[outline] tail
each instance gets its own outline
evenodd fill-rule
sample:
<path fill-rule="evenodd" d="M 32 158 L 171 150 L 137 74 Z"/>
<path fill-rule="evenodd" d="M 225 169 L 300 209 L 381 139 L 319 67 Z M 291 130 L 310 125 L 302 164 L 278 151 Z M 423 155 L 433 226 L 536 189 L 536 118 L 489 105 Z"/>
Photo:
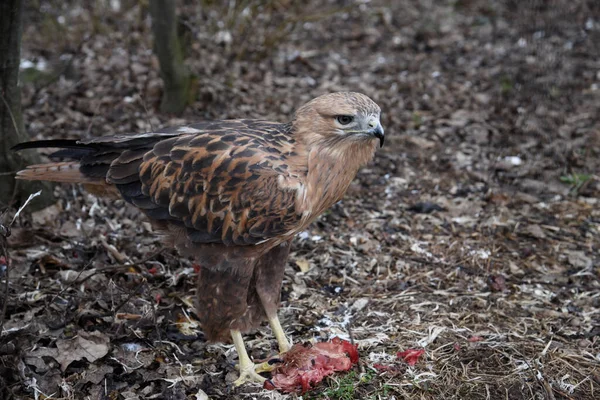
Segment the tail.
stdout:
<path fill-rule="evenodd" d="M 22 170 L 17 172 L 16 179 L 25 180 L 38 180 L 69 183 L 78 183 L 95 184 L 99 185 L 106 184 L 106 181 L 100 178 L 94 178 L 86 176 L 79 170 L 81 166 L 79 162 L 54 162 L 52 163 L 31 165 Z"/>
<path fill-rule="evenodd" d="M 17 151 L 38 148 L 58 148 L 61 149 L 49 155 L 50 159 L 69 159 L 73 161 L 65 161 L 42 164 L 31 165 L 22 170 L 17 172 L 16 179 L 27 180 L 39 180 L 69 183 L 80 183 L 102 185 L 106 185 L 106 180 L 99 176 L 92 176 L 82 173 L 80 161 L 85 157 L 97 152 L 97 149 L 85 144 L 78 143 L 76 140 L 43 140 L 17 144 L 10 150 Z"/>
<path fill-rule="evenodd" d="M 142 185 L 139 179 L 139 167 L 146 153 L 151 150 L 156 143 L 182 134 L 176 129 L 141 134 L 108 136 L 83 140 L 48 140 L 20 143 L 11 149 L 16 151 L 41 148 L 57 148 L 58 150 L 48 155 L 52 162 L 45 164 L 32 165 L 23 170 L 18 172 L 16 178 L 26 180 L 40 180 L 70 183 L 83 183 L 88 190 L 92 189 L 95 194 L 105 193 L 110 194 L 119 192 L 125 200 L 131 202 L 141 196 L 145 198 L 141 190 Z"/>

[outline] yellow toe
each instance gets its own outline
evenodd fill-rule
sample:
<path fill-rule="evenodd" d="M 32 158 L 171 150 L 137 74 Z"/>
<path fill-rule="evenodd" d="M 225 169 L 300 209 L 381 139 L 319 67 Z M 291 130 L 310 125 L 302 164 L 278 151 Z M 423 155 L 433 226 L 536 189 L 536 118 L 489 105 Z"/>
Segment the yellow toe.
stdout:
<path fill-rule="evenodd" d="M 246 383 L 250 382 L 255 383 L 263 383 L 266 379 L 258 374 L 255 369 L 258 367 L 253 363 L 251 363 L 244 366 L 244 367 L 240 366 L 240 375 L 238 379 L 234 383 L 235 386 L 239 386 Z"/>
<path fill-rule="evenodd" d="M 268 372 L 272 372 L 279 364 L 283 362 L 284 361 L 280 358 L 272 358 L 259 364 L 255 365 L 255 372 L 260 373 Z"/>

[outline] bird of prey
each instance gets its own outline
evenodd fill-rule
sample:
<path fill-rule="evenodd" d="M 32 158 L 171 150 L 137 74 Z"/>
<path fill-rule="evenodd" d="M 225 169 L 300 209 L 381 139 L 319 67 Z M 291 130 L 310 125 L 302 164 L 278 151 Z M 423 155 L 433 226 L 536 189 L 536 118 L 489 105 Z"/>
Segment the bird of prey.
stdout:
<path fill-rule="evenodd" d="M 259 375 L 267 366 L 256 366 L 249 358 L 241 334 L 254 328 L 267 318 L 282 354 L 291 348 L 277 315 L 282 281 L 292 239 L 327 209 L 341 199 L 360 167 L 372 159 L 377 144 L 383 147 L 384 139 L 379 106 L 364 94 L 351 92 L 338 92 L 320 96 L 300 107 L 288 124 L 252 119 L 209 121 L 147 133 L 119 135 L 82 140 L 52 140 L 21 143 L 14 150 L 49 147 L 61 149 L 50 155 L 55 162 L 30 166 L 16 174 L 18 179 L 82 183 L 115 192 L 146 215 L 154 226 L 181 255 L 195 257 L 200 265 L 197 290 L 197 313 L 207 340 L 224 341 L 231 336 L 239 357 L 240 376 L 235 385 L 250 381 L 261 382 L 266 379 Z"/>

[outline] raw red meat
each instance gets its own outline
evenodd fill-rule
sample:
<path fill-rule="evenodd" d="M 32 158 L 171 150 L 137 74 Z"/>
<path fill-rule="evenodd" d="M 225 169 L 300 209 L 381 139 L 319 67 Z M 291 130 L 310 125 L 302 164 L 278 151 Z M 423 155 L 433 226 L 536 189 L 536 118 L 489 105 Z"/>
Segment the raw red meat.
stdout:
<path fill-rule="evenodd" d="M 313 345 L 309 343 L 303 344 L 296 344 L 282 357 L 283 361 L 273 372 L 272 380 L 266 382 L 264 388 L 269 389 L 276 389 L 289 393 L 295 392 L 304 393 L 322 381 L 324 377 L 339 371 L 347 371 L 358 362 L 359 357 L 357 347 L 349 342 L 336 337 L 329 342 L 322 342 Z"/>
<path fill-rule="evenodd" d="M 403 359 L 408 365 L 413 366 L 416 364 L 421 355 L 425 353 L 425 349 L 410 349 L 405 351 L 399 352 L 397 353 L 397 357 Z"/>

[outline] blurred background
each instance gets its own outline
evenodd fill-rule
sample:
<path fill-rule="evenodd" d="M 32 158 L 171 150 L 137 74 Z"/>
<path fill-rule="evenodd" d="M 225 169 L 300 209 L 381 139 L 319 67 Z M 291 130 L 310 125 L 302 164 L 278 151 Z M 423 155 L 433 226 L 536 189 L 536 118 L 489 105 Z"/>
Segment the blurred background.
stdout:
<path fill-rule="evenodd" d="M 600 3 L 593 1 L 541 0 L 519 1 L 458 0 L 454 1 L 276 1 L 177 1 L 177 25 L 183 60 L 191 78 L 187 108 L 176 116 L 182 120 L 258 117 L 287 121 L 297 106 L 322 93 L 341 90 L 363 91 L 381 105 L 394 159 L 386 172 L 393 174 L 407 160 L 419 171 L 418 163 L 427 163 L 433 171 L 462 170 L 481 180 L 518 186 L 527 191 L 562 192 L 561 177 L 590 193 L 599 187 L 591 178 L 598 169 L 598 131 L 600 36 Z M 137 132 L 176 122 L 173 115 L 159 111 L 164 91 L 158 60 L 154 55 L 149 2 L 120 0 L 80 2 L 36 1 L 26 4 L 22 56 L 23 98 L 27 131 L 35 138 L 82 137 L 120 132 Z"/>
<path fill-rule="evenodd" d="M 146 1 L 35 1 L 24 5 L 20 75 L 24 126 L 31 139 L 82 138 L 118 133 L 148 131 L 159 127 L 208 119 L 259 118 L 288 122 L 296 108 L 318 95 L 334 91 L 360 91 L 381 105 L 387 144 L 352 185 L 346 198 L 320 219 L 296 243 L 284 285 L 284 316 L 295 339 L 348 334 L 347 316 L 352 315 L 354 335 L 366 360 L 360 372 L 328 383 L 314 398 L 428 398 L 593 399 L 600 391 L 597 358 L 600 353 L 600 251 L 600 2 L 593 0 L 315 0 L 179 1 L 175 3 Z M 142 228 L 142 219 L 131 210 L 66 187 L 54 189 L 60 199 L 53 212 L 24 220 L 12 239 L 13 255 L 25 265 L 10 289 L 15 296 L 32 290 L 33 281 L 51 287 L 40 267 L 57 270 L 89 262 L 115 262 L 94 238 L 99 235 L 133 259 L 144 260 L 160 243 Z M 163 381 L 147 381 L 118 365 L 109 364 L 109 390 L 136 381 L 131 397 L 163 392 L 176 399 L 191 395 L 199 387 L 215 398 L 239 398 L 226 391 L 226 376 L 210 375 L 208 364 L 200 364 L 202 379 L 170 387 Z M 50 377 L 39 364 L 28 371 L 50 392 L 61 375 L 82 393 L 100 393 L 104 380 L 80 382 L 73 375 L 90 367 L 83 362 Z M 427 360 L 417 371 L 382 356 L 410 347 L 427 347 Z M 171 270 L 142 284 L 145 295 L 191 290 L 193 282 L 166 283 Z M 232 369 L 224 349 L 190 343 L 182 359 L 195 355 L 218 361 L 216 370 Z M 155 261 L 176 271 L 189 273 L 190 262 L 162 255 Z M 16 374 L 4 383 L 15 393 L 33 393 Z M 158 325 L 168 333 L 179 303 L 170 299 L 166 320 Z M 133 278 L 115 275 L 126 301 L 129 288 L 141 284 Z M 8 306 L 14 321 L 26 321 L 23 308 Z M 69 301 L 88 302 L 79 292 L 67 290 Z M 77 310 L 59 307 L 51 313 L 79 315 Z M 260 390 L 244 394 L 261 398 Z M 387 363 L 387 371 L 373 367 Z"/>

